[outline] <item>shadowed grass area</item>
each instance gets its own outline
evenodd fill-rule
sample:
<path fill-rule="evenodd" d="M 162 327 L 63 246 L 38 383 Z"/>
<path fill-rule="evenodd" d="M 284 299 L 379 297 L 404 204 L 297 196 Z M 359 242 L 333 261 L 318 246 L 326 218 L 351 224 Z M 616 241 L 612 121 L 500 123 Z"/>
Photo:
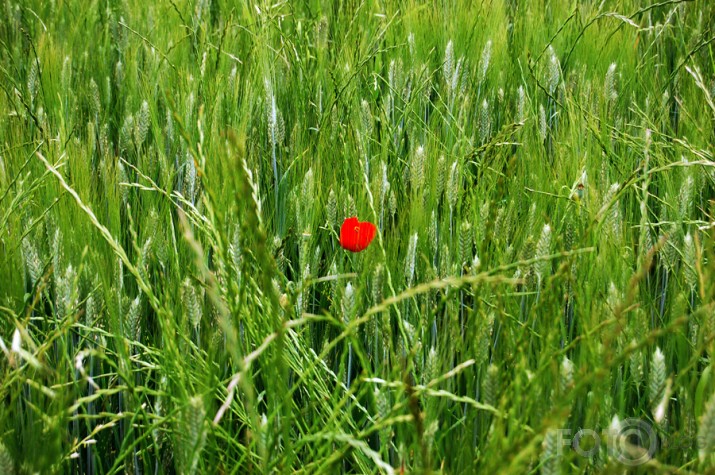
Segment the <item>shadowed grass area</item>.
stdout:
<path fill-rule="evenodd" d="M 715 335 L 714 200 L 715 190 L 715 8 L 704 0 L 570 2 L 550 0 L 488 2 L 340 1 L 231 2 L 220 0 L 185 2 L 0 0 L 0 423 L 0 474 L 343 473 L 699 473 L 715 469 L 715 401 L 711 357 Z M 378 233 L 368 248 L 356 254 L 340 248 L 340 225 L 351 215 L 376 224 Z"/>

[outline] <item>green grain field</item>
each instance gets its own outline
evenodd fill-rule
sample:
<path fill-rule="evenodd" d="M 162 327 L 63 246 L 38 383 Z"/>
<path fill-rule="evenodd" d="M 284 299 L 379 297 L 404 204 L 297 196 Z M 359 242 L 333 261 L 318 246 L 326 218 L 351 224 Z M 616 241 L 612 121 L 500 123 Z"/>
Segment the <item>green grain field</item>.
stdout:
<path fill-rule="evenodd" d="M 0 0 L 0 474 L 422 474 L 715 473 L 715 4 L 708 0 L 499 0 L 419 2 L 412 0 L 84 0 Z M 353 253 L 340 246 L 341 224 L 354 215 L 379 229 L 368 249 Z"/>

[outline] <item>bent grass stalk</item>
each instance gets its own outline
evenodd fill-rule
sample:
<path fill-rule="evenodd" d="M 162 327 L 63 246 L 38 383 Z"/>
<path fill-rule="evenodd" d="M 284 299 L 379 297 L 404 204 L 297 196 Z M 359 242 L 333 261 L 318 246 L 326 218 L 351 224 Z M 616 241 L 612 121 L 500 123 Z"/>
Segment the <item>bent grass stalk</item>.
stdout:
<path fill-rule="evenodd" d="M 531 0 L 507 5 L 384 5 L 384 12 L 346 3 L 316 13 L 303 4 L 276 3 L 231 10 L 220 2 L 169 5 L 168 10 L 125 2 L 107 9 L 78 8 L 76 0 L 56 4 L 7 0 L 2 7 L 0 77 L 0 314 L 0 395 L 8 402 L 0 412 L 0 473 L 211 473 L 215 471 L 401 473 L 623 471 L 611 452 L 592 460 L 557 450 L 559 429 L 623 429 L 629 416 L 650 424 L 663 442 L 677 435 L 700 436 L 704 447 L 671 452 L 660 446 L 644 465 L 666 472 L 712 470 L 712 381 L 707 360 L 713 345 L 712 251 L 713 115 L 711 36 L 701 22 L 713 16 L 713 5 L 679 1 L 549 8 Z M 378 225 L 377 239 L 358 255 L 344 252 L 335 230 L 348 211 Z M 95 40 L 88 55 L 77 26 Z"/>

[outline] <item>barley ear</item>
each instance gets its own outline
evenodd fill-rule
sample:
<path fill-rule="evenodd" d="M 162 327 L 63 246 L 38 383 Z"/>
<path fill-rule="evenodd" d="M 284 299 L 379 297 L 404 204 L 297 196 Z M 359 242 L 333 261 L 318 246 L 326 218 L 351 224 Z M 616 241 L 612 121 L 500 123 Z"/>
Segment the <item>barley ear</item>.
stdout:
<path fill-rule="evenodd" d="M 543 475 L 557 475 L 561 473 L 560 464 L 561 466 L 561 448 L 559 444 L 560 435 L 558 429 L 549 429 L 546 434 L 542 443 L 542 452 L 540 458 L 540 473 Z"/>
<path fill-rule="evenodd" d="M 648 392 L 648 398 L 651 406 L 657 405 L 661 400 L 665 389 L 666 373 L 666 367 L 664 355 L 658 346 L 654 353 L 649 373 Z"/>

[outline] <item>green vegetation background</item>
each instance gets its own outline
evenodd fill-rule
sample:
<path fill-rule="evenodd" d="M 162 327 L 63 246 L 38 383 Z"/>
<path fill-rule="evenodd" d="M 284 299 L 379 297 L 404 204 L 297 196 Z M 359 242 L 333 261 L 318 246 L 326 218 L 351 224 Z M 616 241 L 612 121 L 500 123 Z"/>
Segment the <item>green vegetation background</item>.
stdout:
<path fill-rule="evenodd" d="M 563 442 L 561 429 L 617 434 L 628 417 L 645 421 L 660 444 L 634 471 L 713 471 L 715 407 L 711 356 L 715 331 L 713 228 L 715 113 L 715 9 L 710 1 L 497 1 L 455 2 L 371 1 L 185 2 L 1 0 L 0 5 L 0 405 L 0 473 L 506 473 L 615 472 L 643 453 L 637 439 L 614 439 L 621 455 L 602 445 L 583 458 Z M 354 215 L 379 225 L 379 233 L 367 251 L 354 255 L 340 248 L 337 237 L 343 218 Z"/>

